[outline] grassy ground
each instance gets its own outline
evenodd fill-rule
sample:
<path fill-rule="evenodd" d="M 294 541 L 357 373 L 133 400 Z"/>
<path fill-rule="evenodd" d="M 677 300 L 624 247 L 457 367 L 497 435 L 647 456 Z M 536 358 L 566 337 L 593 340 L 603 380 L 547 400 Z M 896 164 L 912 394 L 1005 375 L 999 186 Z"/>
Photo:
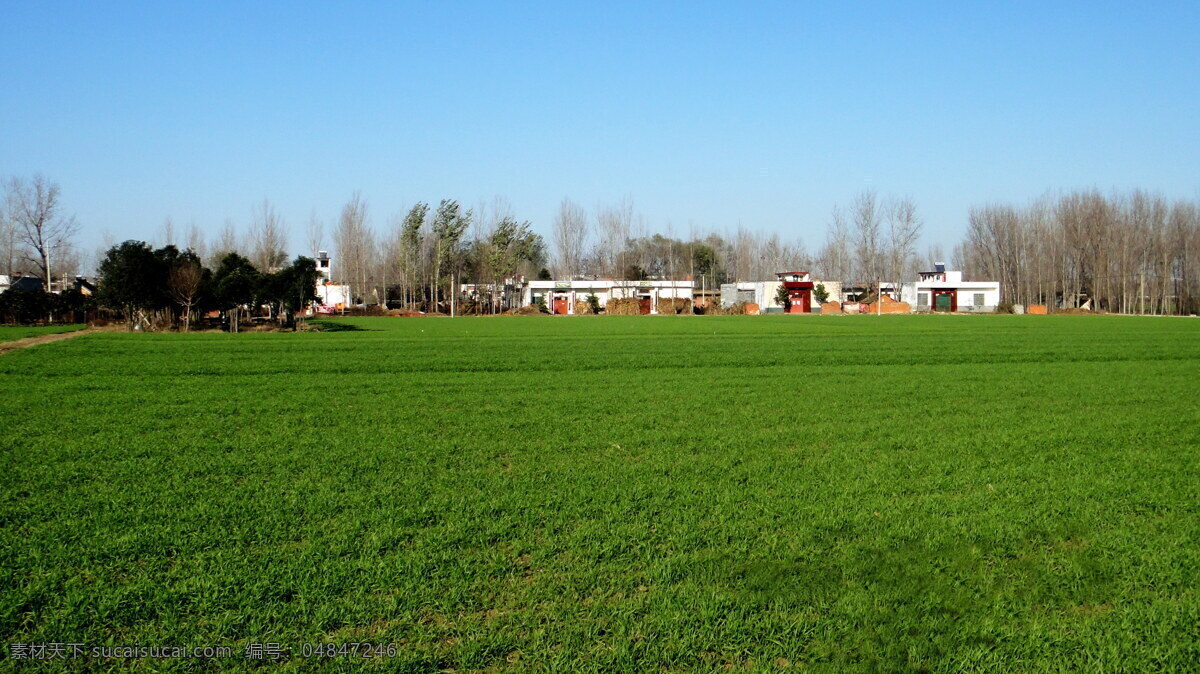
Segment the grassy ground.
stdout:
<path fill-rule="evenodd" d="M 76 331 L 84 329 L 87 326 L 80 324 L 65 325 L 39 326 L 34 327 L 24 326 L 0 326 L 0 342 L 5 342 L 32 337 Z"/>
<path fill-rule="evenodd" d="M 249 642 L 281 641 L 299 666 L 304 642 L 394 643 L 396 658 L 371 662 L 392 672 L 447 669 L 632 671 L 808 668 L 819 671 L 1186 671 L 1200 659 L 1200 320 L 1116 317 L 785 317 L 358 319 L 328 333 L 172 335 L 101 333 L 0 358 L 0 416 L 0 634 L 4 642 L 75 641 L 90 644 L 230 644 L 237 654 L 222 667 L 248 667 L 240 649 Z M 147 661 L 145 667 L 211 668 L 212 663 Z"/>

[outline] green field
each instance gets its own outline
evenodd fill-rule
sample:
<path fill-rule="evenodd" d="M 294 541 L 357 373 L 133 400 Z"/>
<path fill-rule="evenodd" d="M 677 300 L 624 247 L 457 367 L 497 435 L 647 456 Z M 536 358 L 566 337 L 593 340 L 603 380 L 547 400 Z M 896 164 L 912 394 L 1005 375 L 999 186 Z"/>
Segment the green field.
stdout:
<path fill-rule="evenodd" d="M 33 327 L 27 326 L 0 326 L 0 343 L 32 337 L 69 332 L 80 330 L 87 327 L 81 324 L 73 324 L 69 325 L 62 325 L 40 326 Z"/>
<path fill-rule="evenodd" d="M 1179 318 L 986 316 L 780 317 L 360 319 L 324 333 L 164 334 L 98 333 L 0 356 L 3 478 L 0 512 L 0 632 L 5 642 L 235 646 L 238 656 L 221 662 L 141 661 L 147 669 L 250 668 L 240 649 L 250 642 L 281 642 L 294 666 L 306 666 L 301 643 L 395 643 L 395 658 L 369 662 L 388 671 L 691 671 L 798 668 L 820 671 L 1195 671 L 1200 651 L 1200 320 Z"/>

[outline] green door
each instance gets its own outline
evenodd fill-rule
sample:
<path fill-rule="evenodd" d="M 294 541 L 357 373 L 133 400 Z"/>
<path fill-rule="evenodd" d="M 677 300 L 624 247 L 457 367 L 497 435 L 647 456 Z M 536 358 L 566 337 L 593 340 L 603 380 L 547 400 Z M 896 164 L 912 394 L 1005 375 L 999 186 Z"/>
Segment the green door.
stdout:
<path fill-rule="evenodd" d="M 935 311 L 952 312 L 952 296 L 948 293 L 943 293 L 935 295 Z"/>

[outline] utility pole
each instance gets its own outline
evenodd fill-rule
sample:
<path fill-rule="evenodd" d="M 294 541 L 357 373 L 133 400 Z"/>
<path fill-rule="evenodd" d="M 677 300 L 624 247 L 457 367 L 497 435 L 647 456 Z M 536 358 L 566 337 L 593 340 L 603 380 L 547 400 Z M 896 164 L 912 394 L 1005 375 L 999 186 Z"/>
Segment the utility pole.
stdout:
<path fill-rule="evenodd" d="M 53 247 L 49 245 L 46 250 L 46 277 L 45 282 L 46 286 L 45 290 L 48 294 L 52 289 L 52 280 L 53 276 L 51 270 L 51 254 Z M 51 310 L 48 314 L 48 323 L 53 323 L 53 311 Z"/>

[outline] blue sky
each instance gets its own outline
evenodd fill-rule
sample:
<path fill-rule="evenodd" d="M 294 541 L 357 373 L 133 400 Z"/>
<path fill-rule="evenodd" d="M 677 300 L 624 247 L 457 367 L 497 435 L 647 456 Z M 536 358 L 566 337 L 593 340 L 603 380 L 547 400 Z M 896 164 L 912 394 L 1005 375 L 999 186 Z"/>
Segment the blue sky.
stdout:
<path fill-rule="evenodd" d="M 564 195 L 589 208 L 631 196 L 649 228 L 683 233 L 744 227 L 802 238 L 812 252 L 821 244 L 831 208 L 866 188 L 914 197 L 926 222 L 925 243 L 957 243 L 970 206 L 995 201 L 1025 202 L 1049 190 L 1094 186 L 1106 191 L 1143 187 L 1173 198 L 1198 198 L 1200 183 L 1200 3 L 585 3 L 64 3 L 3 1 L 0 40 L 0 177 L 41 172 L 62 184 L 66 206 L 84 226 L 81 244 L 95 247 L 104 231 L 116 239 L 153 237 L 166 217 L 215 232 L 227 217 L 244 227 L 255 204 L 269 197 L 289 223 L 293 251 L 303 247 L 305 224 L 313 210 L 331 226 L 342 204 L 357 189 L 368 198 L 377 229 L 416 200 L 455 198 L 469 205 L 501 195 L 545 234 Z"/>

